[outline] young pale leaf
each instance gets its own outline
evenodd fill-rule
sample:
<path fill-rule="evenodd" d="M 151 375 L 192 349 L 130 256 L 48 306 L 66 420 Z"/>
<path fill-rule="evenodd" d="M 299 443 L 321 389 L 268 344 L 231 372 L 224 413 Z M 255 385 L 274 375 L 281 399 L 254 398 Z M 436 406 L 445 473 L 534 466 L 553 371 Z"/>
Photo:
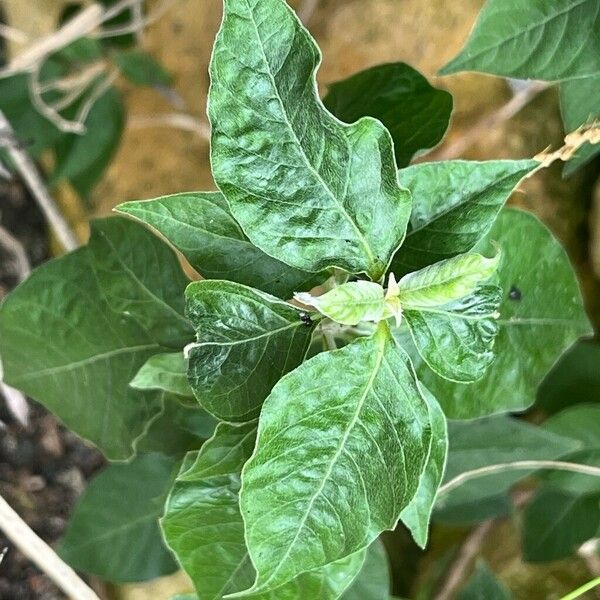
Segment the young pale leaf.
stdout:
<path fill-rule="evenodd" d="M 336 322 L 345 325 L 356 325 L 362 321 L 380 322 L 383 318 L 385 307 L 385 296 L 383 287 L 377 283 L 366 281 L 357 281 L 340 285 L 320 296 L 314 297 L 307 293 L 295 294 L 295 299 L 305 305 L 314 307 L 322 314 Z"/>
<path fill-rule="evenodd" d="M 194 396 L 188 381 L 187 374 L 187 364 L 182 352 L 177 352 L 173 353 L 165 353 L 157 354 L 149 358 L 147 362 L 143 365 L 129 385 L 137 390 L 160 390 L 186 398 L 193 398 Z"/>
<path fill-rule="evenodd" d="M 394 252 L 403 240 L 410 214 L 410 192 L 398 186 L 391 136 L 378 121 L 367 117 L 350 126 L 342 124 L 324 108 L 317 94 L 315 73 L 321 57 L 316 44 L 284 0 L 225 0 L 223 25 L 216 41 L 210 71 L 209 117 L 212 125 L 212 163 L 215 180 L 229 202 L 232 212 L 252 242 L 267 253 L 297 268 L 315 272 L 335 265 L 352 273 L 366 273 L 375 281 L 382 277 Z"/>
<path fill-rule="evenodd" d="M 506 587 L 496 578 L 485 562 L 479 561 L 472 576 L 467 583 L 457 595 L 457 600 L 512 600 L 513 597 Z"/>
<path fill-rule="evenodd" d="M 438 489 L 444 474 L 448 450 L 448 435 L 446 418 L 437 401 L 430 392 L 421 386 L 429 407 L 432 432 L 429 450 L 425 467 L 416 494 L 410 502 L 401 513 L 401 520 L 411 532 L 414 540 L 421 548 L 425 548 L 427 543 L 429 525 Z"/>
<path fill-rule="evenodd" d="M 198 401 L 208 412 L 225 421 L 247 421 L 258 417 L 262 403 L 281 376 L 298 366 L 305 357 L 316 322 L 303 320 L 301 310 L 272 296 L 232 282 L 206 280 L 191 284 L 186 290 L 187 314 L 197 329 L 197 342 L 189 345 L 186 350 L 189 362 L 188 373 L 190 384 Z"/>
<path fill-rule="evenodd" d="M 413 341 L 419 353 L 430 369 L 443 378 L 455 382 L 470 383 L 482 377 L 494 359 L 493 345 L 499 329 L 497 321 L 499 305 L 502 299 L 502 289 L 494 285 L 486 285 L 477 289 L 470 295 L 435 308 L 427 308 L 416 310 L 405 310 L 403 314 L 409 327 Z"/>
<path fill-rule="evenodd" d="M 95 272 L 95 264 L 87 247 L 64 257 L 49 262 L 36 270 L 28 280 L 6 297 L 0 308 L 0 346 L 5 382 L 24 391 L 54 413 L 73 431 L 97 445 L 110 459 L 121 460 L 130 457 L 133 442 L 144 430 L 147 421 L 160 412 L 162 404 L 158 392 L 142 393 L 129 387 L 129 382 L 150 356 L 164 350 L 136 321 L 113 310 L 98 282 Z"/>
<path fill-rule="evenodd" d="M 91 573 L 105 580 L 117 583 L 148 580 L 177 571 L 177 566 L 163 543 L 158 526 L 158 519 L 165 499 L 177 472 L 179 461 L 155 453 L 135 458 L 130 464 L 111 465 L 93 479 L 77 504 L 66 533 L 60 544 L 59 553 L 63 559 L 76 569 Z"/>
<path fill-rule="evenodd" d="M 189 451 L 197 450 L 205 440 L 211 437 L 216 426 L 216 422 L 214 418 L 196 404 L 196 406 L 182 405 L 177 397 L 163 394 L 163 408 L 157 417 L 150 422 L 143 436 L 137 442 L 135 447 L 137 454 L 156 452 L 171 456 L 182 457 Z"/>
<path fill-rule="evenodd" d="M 481 379 L 467 386 L 452 383 L 442 379 L 423 367 L 419 371 L 421 379 L 439 400 L 447 416 L 456 419 L 470 419 L 496 413 L 521 410 L 533 404 L 537 387 L 562 353 L 581 336 L 591 332 L 590 324 L 585 314 L 578 283 L 565 251 L 546 228 L 533 216 L 515 209 L 507 209 L 500 215 L 480 249 L 489 253 L 496 244 L 502 248 L 502 256 L 498 272 L 499 284 L 503 292 L 503 300 L 500 306 L 499 331 L 495 343 L 496 360 Z"/>
<path fill-rule="evenodd" d="M 563 121 L 566 132 L 570 132 L 587 123 L 591 123 L 596 119 L 600 119 L 600 75 L 593 77 L 589 77 L 562 82 L 560 86 L 560 102 Z M 568 175 L 587 163 L 600 153 L 600 144 L 588 144 L 581 147 L 574 156 L 565 166 L 565 175 Z"/>
<path fill-rule="evenodd" d="M 360 339 L 337 351 L 317 355 L 283 378 L 273 389 L 262 410 L 256 449 L 243 471 L 243 484 L 240 500 L 250 555 L 258 573 L 252 592 L 276 587 L 307 571 L 327 565 L 365 548 L 384 530 L 395 526 L 402 510 L 412 499 L 419 484 L 429 449 L 431 428 L 427 402 L 418 384 L 409 358 L 396 344 L 386 323 L 382 322 L 372 337 Z"/>
<path fill-rule="evenodd" d="M 343 595 L 341 600 L 390 600 L 390 584 L 391 578 L 386 550 L 383 544 L 380 540 L 376 540 L 367 550 L 365 559 L 361 569 L 352 584 Z"/>
<path fill-rule="evenodd" d="M 473 294 L 483 281 L 487 280 L 495 273 L 499 263 L 500 255 L 490 258 L 474 253 L 461 255 L 426 267 L 419 271 L 407 274 L 399 282 L 399 300 L 404 310 L 417 310 L 438 308 Z"/>
<path fill-rule="evenodd" d="M 513 161 L 505 160 L 479 162 L 475 161 L 454 160 L 432 163 L 417 164 L 399 171 L 399 181 L 411 191 L 413 198 L 413 209 L 409 227 L 405 241 L 394 257 L 391 269 L 398 276 L 469 251 L 482 239 L 489 230 L 503 205 L 521 179 L 539 165 L 538 161 L 530 160 Z"/>
<path fill-rule="evenodd" d="M 433 148 L 441 141 L 447 129 L 452 111 L 453 103 L 452 97 L 448 92 L 434 88 L 420 73 L 405 63 L 391 63 L 376 66 L 357 73 L 345 80 L 337 82 L 329 86 L 329 92 L 322 102 L 339 119 L 347 123 L 352 123 L 366 116 L 377 118 L 391 132 L 397 162 L 400 167 L 407 165 L 415 153 Z"/>
<path fill-rule="evenodd" d="M 444 481 L 448 482 L 463 473 L 489 466 L 524 460 L 556 460 L 581 447 L 579 443 L 565 435 L 548 431 L 520 420 L 501 415 L 471 421 L 449 421 L 449 446 L 448 461 Z M 455 513 L 461 506 L 476 502 L 481 503 L 508 491 L 519 480 L 531 474 L 531 470 L 514 471 L 512 470 L 478 477 L 464 483 L 459 487 L 439 497 L 435 508 L 440 510 L 442 518 L 445 512 L 454 509 Z"/>
<path fill-rule="evenodd" d="M 161 523 L 166 540 L 193 581 L 198 594 L 198 600 L 220 600 L 224 595 L 247 588 L 253 581 L 255 572 L 246 549 L 242 519 L 239 509 L 238 495 L 242 468 L 254 448 L 256 433 L 256 423 L 237 425 L 220 423 L 213 438 L 204 445 L 200 452 L 188 455 L 167 502 L 166 511 Z M 250 597 L 254 600 L 297 600 L 304 597 L 313 600 L 336 600 L 360 570 L 365 554 L 359 553 L 315 572 L 304 574 L 272 592 L 259 593 Z"/>
<path fill-rule="evenodd" d="M 252 245 L 232 215 L 225 199 L 220 192 L 198 192 L 172 195 L 152 200 L 128 202 L 117 207 L 117 211 L 148 225 L 165 238 L 184 255 L 194 269 L 207 279 L 225 279 L 253 287 L 285 299 L 291 298 L 294 292 L 308 290 L 327 279 L 327 273 L 309 273 L 291 267 L 271 257 Z"/>
<path fill-rule="evenodd" d="M 562 559 L 571 556 L 581 544 L 597 535 L 600 530 L 600 495 L 586 496 L 573 495 L 552 489 L 541 488 L 525 508 L 522 532 L 522 547 L 525 560 L 535 563 Z"/>
<path fill-rule="evenodd" d="M 115 217 L 93 221 L 89 248 L 98 281 L 112 309 L 134 320 L 159 344 L 179 349 L 193 339 L 193 327 L 184 316 L 184 300 L 183 293 L 189 281 L 181 269 L 175 253 L 162 242 L 143 227 L 124 218 Z"/>
<path fill-rule="evenodd" d="M 467 43 L 461 52 L 441 70 L 442 75 L 468 70 L 524 79 L 561 80 L 600 74 L 600 13 L 597 0 L 495 0 L 487 0 Z"/>

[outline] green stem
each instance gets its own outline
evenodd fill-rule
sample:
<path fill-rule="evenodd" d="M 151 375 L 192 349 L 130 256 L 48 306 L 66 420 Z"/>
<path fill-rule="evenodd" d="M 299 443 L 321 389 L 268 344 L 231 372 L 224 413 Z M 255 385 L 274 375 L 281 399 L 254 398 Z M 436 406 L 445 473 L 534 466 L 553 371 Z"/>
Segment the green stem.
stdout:
<path fill-rule="evenodd" d="M 593 580 L 589 582 L 560 599 L 561 600 L 574 600 L 578 598 L 588 591 L 592 590 L 596 586 L 600 585 L 600 577 L 598 577 Z"/>

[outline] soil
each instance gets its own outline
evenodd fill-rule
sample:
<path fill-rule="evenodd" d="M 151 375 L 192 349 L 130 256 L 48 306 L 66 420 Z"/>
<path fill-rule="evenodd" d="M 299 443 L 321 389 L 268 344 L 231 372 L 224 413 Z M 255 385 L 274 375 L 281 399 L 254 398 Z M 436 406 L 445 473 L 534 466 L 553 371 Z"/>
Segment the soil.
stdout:
<path fill-rule="evenodd" d="M 85 488 L 86 482 L 104 463 L 102 456 L 60 425 L 55 418 L 35 402 L 30 401 L 29 427 L 22 426 L 8 410 L 4 402 L 0 400 L 0 494 L 21 516 L 34 531 L 48 543 L 54 544 L 63 534 L 74 503 Z M 0 224 L 21 243 L 34 267 L 48 258 L 48 237 L 44 221 L 35 204 L 18 182 L 1 182 L 0 187 Z M 35 567 L 0 533 L 0 551 L 7 549 L 0 566 L 0 600 L 61 600 L 65 597 L 52 582 Z M 0 299 L 18 283 L 19 277 L 13 257 L 0 244 Z"/>

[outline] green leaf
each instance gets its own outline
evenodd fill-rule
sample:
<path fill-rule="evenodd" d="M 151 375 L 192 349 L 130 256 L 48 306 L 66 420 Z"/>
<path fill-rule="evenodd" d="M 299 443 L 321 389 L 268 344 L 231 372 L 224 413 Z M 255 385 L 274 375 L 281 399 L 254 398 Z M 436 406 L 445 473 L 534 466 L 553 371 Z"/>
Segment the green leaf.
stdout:
<path fill-rule="evenodd" d="M 164 346 L 180 349 L 193 338 L 193 328 L 184 315 L 184 291 L 189 281 L 183 272 L 173 251 L 143 227 L 126 219 L 115 217 L 93 221 L 89 247 L 99 284 L 113 310 L 134 320 L 158 343 Z"/>
<path fill-rule="evenodd" d="M 56 146 L 56 163 L 51 178 L 51 184 L 55 184 L 63 180 L 69 180 L 80 194 L 85 197 L 89 195 L 114 157 L 120 143 L 125 121 L 124 107 L 119 92 L 114 88 L 109 88 L 95 103 L 84 123 L 86 131 L 83 135 L 71 134 L 65 135 Z"/>
<path fill-rule="evenodd" d="M 534 216 L 511 208 L 502 212 L 479 250 L 489 252 L 493 242 L 502 248 L 502 257 L 498 272 L 499 284 L 503 291 L 503 300 L 500 307 L 499 330 L 495 343 L 496 360 L 480 380 L 467 386 L 448 382 L 422 367 L 418 373 L 423 382 L 439 400 L 448 418 L 471 419 L 491 414 L 525 409 L 533 403 L 537 387 L 563 352 L 581 336 L 591 333 L 591 327 L 584 311 L 582 298 L 575 275 L 564 250 L 547 229 Z"/>
<path fill-rule="evenodd" d="M 144 453 L 157 452 L 168 455 L 181 457 L 189 451 L 196 450 L 201 446 L 203 441 L 211 437 L 216 426 L 216 420 L 198 406 L 181 405 L 177 398 L 164 393 L 162 411 L 149 424 L 147 430 L 135 446 L 138 454 Z"/>
<path fill-rule="evenodd" d="M 362 321 L 378 322 L 383 319 L 385 307 L 385 296 L 383 286 L 369 281 L 356 281 L 340 285 L 320 296 L 314 297 L 307 293 L 295 294 L 295 300 L 316 309 L 323 315 L 338 323 L 346 325 L 356 325 Z"/>
<path fill-rule="evenodd" d="M 437 494 L 438 489 L 444 474 L 448 451 L 448 435 L 446 418 L 437 401 L 430 392 L 421 386 L 425 398 L 429 406 L 431 425 L 431 439 L 426 464 L 416 494 L 410 502 L 401 513 L 401 520 L 411 532 L 415 541 L 421 548 L 425 548 L 427 544 L 429 524 Z"/>
<path fill-rule="evenodd" d="M 219 192 L 199 192 L 178 194 L 147 201 L 134 201 L 119 205 L 116 210 L 147 224 L 165 238 L 184 255 L 194 269 L 207 279 L 225 279 L 253 287 L 285 299 L 291 298 L 294 292 L 310 289 L 327 278 L 325 273 L 316 274 L 298 270 L 272 258 L 253 246 L 233 217 L 224 197 Z"/>
<path fill-rule="evenodd" d="M 281 376 L 298 366 L 305 357 L 316 322 L 310 323 L 303 319 L 301 310 L 272 296 L 232 282 L 207 280 L 191 284 L 186 291 L 187 313 L 197 330 L 197 341 L 186 348 L 189 365 L 188 374 L 192 389 L 203 408 L 220 419 L 230 421 L 248 421 L 257 417 L 263 402 Z"/>
<path fill-rule="evenodd" d="M 271 589 L 291 580 L 300 573 L 325 566 L 365 548 L 384 530 L 394 527 L 403 508 L 411 501 L 418 487 L 429 449 L 431 428 L 428 406 L 408 357 L 396 344 L 386 324 L 382 322 L 373 336 L 357 340 L 335 352 L 319 354 L 282 379 L 273 389 L 262 410 L 257 445 L 253 456 L 245 466 L 240 500 L 250 555 L 258 572 L 253 591 Z"/>
<path fill-rule="evenodd" d="M 93 574 L 105 580 L 117 583 L 143 581 L 171 573 L 177 570 L 177 566 L 163 543 L 158 526 L 158 519 L 161 514 L 164 501 L 178 469 L 179 461 L 156 454 L 149 454 L 135 459 L 129 464 L 109 466 L 92 480 L 76 506 L 67 531 L 60 544 L 59 552 L 62 558 L 74 568 Z"/>
<path fill-rule="evenodd" d="M 538 390 L 536 405 L 548 413 L 555 413 L 571 405 L 587 403 L 595 399 L 600 399 L 600 371 L 597 367 L 600 363 L 600 342 L 589 340 L 582 340 L 574 345 L 569 351 L 565 353 L 540 386 Z"/>
<path fill-rule="evenodd" d="M 454 160 L 432 163 L 417 164 L 399 171 L 399 182 L 411 191 L 413 198 L 413 209 L 405 242 L 394 257 L 391 270 L 398 275 L 417 270 L 434 263 L 470 251 L 488 232 L 502 207 L 521 179 L 539 165 L 538 161 L 530 160 L 513 161 L 503 160 L 479 162 L 475 161 Z"/>
<path fill-rule="evenodd" d="M 367 550 L 365 559 L 361 569 L 352 584 L 343 595 L 341 600 L 389 600 L 391 591 L 390 586 L 391 578 L 387 555 L 382 541 L 376 540 Z"/>
<path fill-rule="evenodd" d="M 73 431 L 97 445 L 112 460 L 129 458 L 133 441 L 143 433 L 146 422 L 161 410 L 160 394 L 142 393 L 129 387 L 129 382 L 149 357 L 163 349 L 131 318 L 113 311 L 98 283 L 88 247 L 69 255 L 49 262 L 34 271 L 30 278 L 6 297 L 0 308 L 0 350 L 6 383 L 22 390 L 54 413 Z"/>
<path fill-rule="evenodd" d="M 564 457 L 565 461 L 600 467 L 600 432 L 598 426 L 600 422 L 600 405 L 588 404 L 569 408 L 553 416 L 543 424 L 543 428 L 556 434 L 565 436 L 574 440 L 580 446 L 578 450 Z M 574 494 L 600 494 L 600 478 L 592 476 L 563 471 L 546 472 L 546 480 L 553 486 Z"/>
<path fill-rule="evenodd" d="M 367 273 L 371 279 L 378 280 L 383 276 L 393 254 L 404 238 L 411 205 L 409 192 L 398 186 L 391 136 L 377 120 L 366 118 L 351 126 L 344 125 L 326 111 L 317 95 L 315 73 L 321 57 L 317 46 L 284 0 L 225 0 L 223 25 L 216 41 L 210 70 L 212 83 L 209 100 L 209 116 L 212 126 L 212 166 L 215 179 L 230 204 L 232 212 L 252 242 L 267 253 L 295 267 L 310 271 L 336 266 L 353 273 Z"/>
<path fill-rule="evenodd" d="M 474 573 L 462 590 L 458 593 L 457 600 L 512 600 L 512 595 L 508 590 L 495 576 L 484 561 L 479 560 Z"/>
<path fill-rule="evenodd" d="M 505 0 L 487 0 L 467 43 L 461 52 L 441 70 L 442 75 L 468 70 L 524 79 L 561 80 L 600 74 L 600 13 L 596 0 Z"/>
<path fill-rule="evenodd" d="M 330 85 L 328 94 L 323 101 L 326 108 L 343 122 L 352 123 L 366 116 L 374 117 L 382 122 L 392 135 L 398 166 L 406 166 L 415 153 L 433 148 L 442 140 L 448 126 L 453 106 L 452 96 L 448 92 L 434 88 L 418 71 L 404 63 L 391 63 L 376 66 L 357 73 L 346 79 Z"/>
<path fill-rule="evenodd" d="M 133 388 L 140 390 L 160 390 L 186 398 L 194 398 L 193 393 L 189 384 L 187 376 L 187 365 L 182 352 L 176 352 L 174 353 L 167 353 L 157 354 L 149 358 L 147 362 L 140 369 L 130 384 Z"/>
<path fill-rule="evenodd" d="M 193 581 L 200 600 L 219 600 L 225 595 L 243 589 L 252 583 L 254 571 L 245 546 L 243 522 L 239 509 L 238 496 L 242 466 L 252 453 L 256 435 L 256 423 L 237 425 L 220 423 L 213 438 L 206 443 L 200 452 L 188 455 L 167 502 L 166 511 L 161 523 L 166 540 Z M 296 600 L 301 597 L 317 600 L 336 600 L 360 569 L 364 559 L 363 553 L 359 553 L 318 571 L 301 575 L 295 580 L 275 590 L 250 596 L 254 600 Z"/>
<path fill-rule="evenodd" d="M 580 447 L 579 443 L 565 435 L 547 430 L 513 418 L 502 415 L 472 421 L 449 421 L 449 446 L 448 461 L 444 481 L 448 482 L 463 473 L 489 466 L 524 460 L 553 460 L 564 456 Z M 517 481 L 529 475 L 533 471 L 521 470 L 500 472 L 475 478 L 446 494 L 439 496 L 436 508 L 444 510 L 494 497 L 509 490 Z"/>
<path fill-rule="evenodd" d="M 451 302 L 439 307 L 416 310 L 406 310 L 404 314 L 417 350 L 431 370 L 441 377 L 454 382 L 469 383 L 481 379 L 495 358 L 493 347 L 499 327 L 497 322 L 498 314 L 497 310 L 502 298 L 502 290 L 497 286 L 489 285 L 481 287 L 467 297 Z"/>
<path fill-rule="evenodd" d="M 402 306 L 405 310 L 413 309 L 420 310 L 440 307 L 457 300 L 462 299 L 472 294 L 480 285 L 484 281 L 490 278 L 496 271 L 500 258 L 499 253 L 493 258 L 488 258 L 476 253 L 462 255 L 433 264 L 418 271 L 405 275 L 398 283 L 400 290 L 399 298 Z"/>
<path fill-rule="evenodd" d="M 564 82 L 560 84 L 560 102 L 563 121 L 566 132 L 572 132 L 584 124 L 592 122 L 600 117 L 600 96 L 597 92 L 600 88 L 600 75 L 595 77 L 588 77 Z M 582 166 L 586 164 L 600 153 L 600 144 L 593 145 L 588 143 L 578 149 L 574 156 L 565 166 L 565 175 L 569 175 Z"/>
<path fill-rule="evenodd" d="M 157 61 L 151 54 L 137 50 L 115 52 L 113 59 L 121 72 L 128 80 L 137 85 L 142 86 L 167 86 L 171 83 L 171 78 L 168 72 Z"/>
<path fill-rule="evenodd" d="M 580 545 L 597 535 L 600 527 L 600 496 L 580 496 L 542 487 L 536 494 L 525 509 L 522 532 L 522 543 L 524 558 L 529 562 L 544 562 L 562 559 L 571 556 Z"/>

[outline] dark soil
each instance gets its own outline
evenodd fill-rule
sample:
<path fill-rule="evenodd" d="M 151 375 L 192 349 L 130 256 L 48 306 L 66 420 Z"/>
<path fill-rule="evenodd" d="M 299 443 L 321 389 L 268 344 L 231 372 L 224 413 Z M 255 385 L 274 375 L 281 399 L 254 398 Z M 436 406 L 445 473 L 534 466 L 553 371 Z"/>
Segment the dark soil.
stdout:
<path fill-rule="evenodd" d="M 28 428 L 23 427 L 8 411 L 4 400 L 0 395 L 0 493 L 38 535 L 50 544 L 54 544 L 64 532 L 69 515 L 86 482 L 103 464 L 102 456 L 63 427 L 43 407 L 29 400 L 30 415 Z M 35 204 L 19 183 L 0 181 L 0 225 L 23 244 L 33 268 L 48 258 L 48 238 L 43 218 Z M 0 530 L 0 554 L 5 547 L 6 553 L 0 565 L 0 600 L 61 600 L 66 598 L 49 579 L 43 574 L 6 539 Z M 0 299 L 18 283 L 19 275 L 15 258 L 0 243 Z"/>

